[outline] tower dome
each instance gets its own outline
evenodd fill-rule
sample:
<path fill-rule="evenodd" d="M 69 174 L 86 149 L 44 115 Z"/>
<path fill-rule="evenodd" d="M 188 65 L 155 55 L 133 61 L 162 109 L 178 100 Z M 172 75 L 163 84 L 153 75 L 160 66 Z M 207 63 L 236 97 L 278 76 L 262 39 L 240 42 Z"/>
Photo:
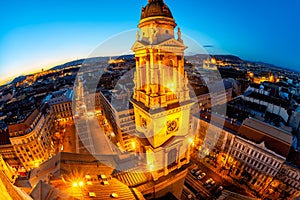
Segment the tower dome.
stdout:
<path fill-rule="evenodd" d="M 172 18 L 173 19 L 172 13 L 171 12 L 167 5 L 165 4 L 163 0 L 149 0 L 147 6 L 143 8 L 141 16 L 141 19 L 146 19 L 144 18 L 159 16 Z"/>

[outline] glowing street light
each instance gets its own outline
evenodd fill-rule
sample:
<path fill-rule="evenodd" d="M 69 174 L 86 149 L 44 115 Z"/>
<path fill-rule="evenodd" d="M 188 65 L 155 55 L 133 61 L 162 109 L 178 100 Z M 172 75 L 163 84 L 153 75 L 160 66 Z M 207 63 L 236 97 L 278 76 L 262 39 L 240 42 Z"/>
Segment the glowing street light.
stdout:
<path fill-rule="evenodd" d="M 78 187 L 83 187 L 84 186 L 84 182 L 82 181 L 76 181 L 72 183 L 72 187 L 75 187 L 73 188 Z"/>
<path fill-rule="evenodd" d="M 78 183 L 77 182 L 73 182 L 72 186 L 74 187 L 78 187 Z"/>
<path fill-rule="evenodd" d="M 78 183 L 79 187 L 81 187 L 85 184 L 83 183 L 85 182 L 81 181 Z"/>

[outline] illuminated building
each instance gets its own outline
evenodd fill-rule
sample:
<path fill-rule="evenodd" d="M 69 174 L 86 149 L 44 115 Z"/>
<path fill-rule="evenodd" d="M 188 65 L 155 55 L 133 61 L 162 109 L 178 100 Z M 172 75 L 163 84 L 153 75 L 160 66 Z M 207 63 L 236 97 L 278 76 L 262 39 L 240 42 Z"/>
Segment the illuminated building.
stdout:
<path fill-rule="evenodd" d="M 45 102 L 49 104 L 51 107 L 51 111 L 53 114 L 56 120 L 60 120 L 67 121 L 72 120 L 73 115 L 72 110 L 72 106 L 73 90 L 69 89 L 67 90 L 61 90 L 50 94 L 46 97 Z"/>
<path fill-rule="evenodd" d="M 28 177 L 28 180 L 33 187 L 29 195 L 35 199 L 42 197 L 42 199 L 96 199 L 107 200 L 112 199 L 113 192 L 119 199 L 125 200 L 144 199 L 139 191 L 131 188 L 120 181 L 113 176 L 114 169 L 98 161 L 93 155 L 87 154 L 82 154 L 66 153 L 60 152 L 47 161 L 41 164 L 39 168 L 33 169 Z M 114 156 L 110 155 L 103 155 L 97 158 L 105 162 L 110 162 L 114 160 Z"/>
<path fill-rule="evenodd" d="M 163 0 L 150 0 L 147 6 L 143 8 L 135 43 L 132 48 L 135 54 L 136 62 L 136 71 L 134 77 L 134 81 L 135 85 L 133 97 L 131 101 L 133 105 L 137 134 L 145 155 L 148 168 L 151 172 L 154 180 L 167 175 L 173 171 L 190 162 L 189 148 L 190 144 L 188 139 L 190 134 L 190 109 L 193 104 L 190 99 L 188 85 L 188 80 L 184 68 L 184 51 L 187 47 L 183 43 L 179 27 L 177 33 L 178 37 L 175 40 L 174 29 L 177 26 L 169 9 Z M 173 188 L 168 190 L 178 196 L 182 189 L 179 183 L 177 191 Z M 173 180 L 163 186 L 165 188 L 172 184 L 176 184 Z M 156 194 L 164 195 L 164 191 Z M 160 191 L 164 190 L 160 185 Z"/>
<path fill-rule="evenodd" d="M 196 132 L 195 145 L 198 149 L 200 158 L 204 158 L 206 155 L 212 157 L 216 157 L 216 162 L 234 181 L 238 181 L 247 185 L 252 192 L 256 191 L 261 196 L 267 197 L 270 199 L 279 199 L 279 197 L 285 199 L 290 199 L 299 195 L 299 184 L 300 174 L 299 165 L 291 164 L 287 161 L 292 145 L 293 137 L 291 133 L 279 128 L 273 126 L 252 118 L 246 118 L 241 126 L 229 117 L 223 120 L 221 116 L 206 112 L 200 112 L 200 119 L 198 115 L 193 115 L 193 128 Z"/>
<path fill-rule="evenodd" d="M 0 153 L 3 159 L 8 164 L 12 167 L 16 169 L 17 169 L 21 166 L 21 162 L 14 149 L 14 148 L 10 142 L 9 140 L 9 143 L 4 145 L 1 145 L 0 148 Z"/>
<path fill-rule="evenodd" d="M 290 199 L 295 198 L 300 196 L 300 169 L 298 165 L 298 168 L 294 165 L 290 163 L 284 163 L 282 167 L 279 172 L 270 184 L 265 189 L 265 190 L 268 195 L 266 196 L 274 195 L 274 190 L 279 192 L 281 198 L 285 199 L 289 198 Z"/>
<path fill-rule="evenodd" d="M 132 145 L 133 137 L 135 133 L 135 127 L 133 109 L 132 107 L 127 108 L 125 102 L 128 104 L 128 95 L 126 95 L 115 95 L 116 91 L 101 91 L 100 94 L 100 98 L 101 106 L 105 114 L 106 119 L 111 127 L 114 134 L 109 137 L 116 137 L 117 141 L 117 145 L 124 151 L 134 151 L 136 147 Z M 118 101 L 114 101 L 114 105 L 110 104 L 113 97 L 116 96 L 119 98 Z"/>
<path fill-rule="evenodd" d="M 192 125 L 195 132 L 195 146 L 199 152 L 199 157 L 202 158 L 208 155 L 214 156 L 214 152 L 223 153 L 228 154 L 231 147 L 235 136 L 239 128 L 239 126 L 233 121 L 229 119 L 224 120 L 221 116 L 214 115 L 208 112 L 201 112 L 200 115 L 196 114 L 193 115 L 193 123 Z M 222 160 L 221 164 L 225 164 L 225 160 Z"/>
<path fill-rule="evenodd" d="M 217 65 L 216 67 L 217 61 L 216 63 L 216 58 L 212 57 L 213 58 L 208 58 L 204 60 L 203 61 L 203 69 L 213 70 L 217 70 Z"/>
<path fill-rule="evenodd" d="M 36 109 L 25 121 L 15 124 L 9 126 L 10 141 L 13 147 L 16 154 L 20 161 L 22 166 L 27 170 L 37 167 L 41 163 L 45 161 L 53 155 L 54 151 L 54 146 L 52 142 L 53 120 L 52 116 L 47 106 L 43 106 L 40 110 Z"/>
<path fill-rule="evenodd" d="M 208 90 L 207 86 L 195 88 L 194 90 L 196 97 L 197 95 L 198 104 L 200 108 L 210 108 L 213 106 L 221 105 L 226 103 L 232 99 L 233 84 L 228 81 L 218 81 L 209 84 L 209 88 L 215 88 L 213 89 L 217 91 L 212 91 L 214 92 Z"/>
<path fill-rule="evenodd" d="M 110 64 L 113 64 L 124 63 L 124 60 L 122 59 L 115 59 L 109 58 L 111 59 L 107 62 Z"/>
<path fill-rule="evenodd" d="M 276 175 L 277 175 L 285 162 L 290 150 L 292 143 L 292 135 L 288 132 L 255 119 L 247 118 L 239 129 L 237 135 L 234 139 L 227 161 L 227 165 L 230 166 L 230 174 L 237 179 L 241 179 L 246 182 L 247 182 L 249 187 L 255 190 L 259 190 L 268 186 Z M 264 195 L 265 191 L 259 191 Z"/>

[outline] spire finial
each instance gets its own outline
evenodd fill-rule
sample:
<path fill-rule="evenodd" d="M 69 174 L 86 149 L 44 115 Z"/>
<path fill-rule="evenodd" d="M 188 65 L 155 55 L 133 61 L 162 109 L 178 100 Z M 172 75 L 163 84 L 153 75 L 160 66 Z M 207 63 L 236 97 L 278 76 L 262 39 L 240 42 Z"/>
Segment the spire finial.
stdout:
<path fill-rule="evenodd" d="M 164 2 L 164 0 L 148 0 L 148 3 L 153 2 Z"/>

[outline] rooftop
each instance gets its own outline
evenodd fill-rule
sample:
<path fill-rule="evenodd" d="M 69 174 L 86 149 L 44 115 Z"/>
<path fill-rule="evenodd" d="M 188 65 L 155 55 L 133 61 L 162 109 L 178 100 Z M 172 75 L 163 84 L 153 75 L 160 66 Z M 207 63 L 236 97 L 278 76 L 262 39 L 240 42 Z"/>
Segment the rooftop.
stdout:
<path fill-rule="evenodd" d="M 172 14 L 170 10 L 166 4 L 165 4 L 163 0 L 149 0 L 147 5 L 142 10 L 141 19 L 143 19 L 145 18 L 159 16 L 173 18 Z"/>
<path fill-rule="evenodd" d="M 293 141 L 293 137 L 292 134 L 287 132 L 283 130 L 268 124 L 252 118 L 246 118 L 248 119 L 244 120 L 243 124 L 238 131 L 238 135 L 242 137 L 258 144 L 264 143 L 267 148 L 284 157 L 287 157 L 289 153 Z"/>
<path fill-rule="evenodd" d="M 54 192 L 58 196 L 64 196 L 66 197 L 70 196 L 87 199 L 102 199 L 100 200 L 112 199 L 111 194 L 115 192 L 118 196 L 118 199 L 122 199 L 126 200 L 131 199 L 137 199 L 135 193 L 128 186 L 111 176 L 113 172 L 113 168 L 107 166 L 101 162 L 101 160 L 114 159 L 112 156 L 100 156 L 96 158 L 92 155 L 88 154 L 60 153 L 42 164 L 38 168 L 34 169 L 30 172 L 29 179 L 32 185 L 37 185 L 33 190 L 32 196 L 36 194 L 39 190 L 44 195 L 50 194 L 49 191 L 52 187 Z M 82 181 L 82 187 L 72 185 L 77 181 Z M 108 181 L 105 184 L 104 181 Z M 43 189 L 39 189 L 40 186 Z"/>

